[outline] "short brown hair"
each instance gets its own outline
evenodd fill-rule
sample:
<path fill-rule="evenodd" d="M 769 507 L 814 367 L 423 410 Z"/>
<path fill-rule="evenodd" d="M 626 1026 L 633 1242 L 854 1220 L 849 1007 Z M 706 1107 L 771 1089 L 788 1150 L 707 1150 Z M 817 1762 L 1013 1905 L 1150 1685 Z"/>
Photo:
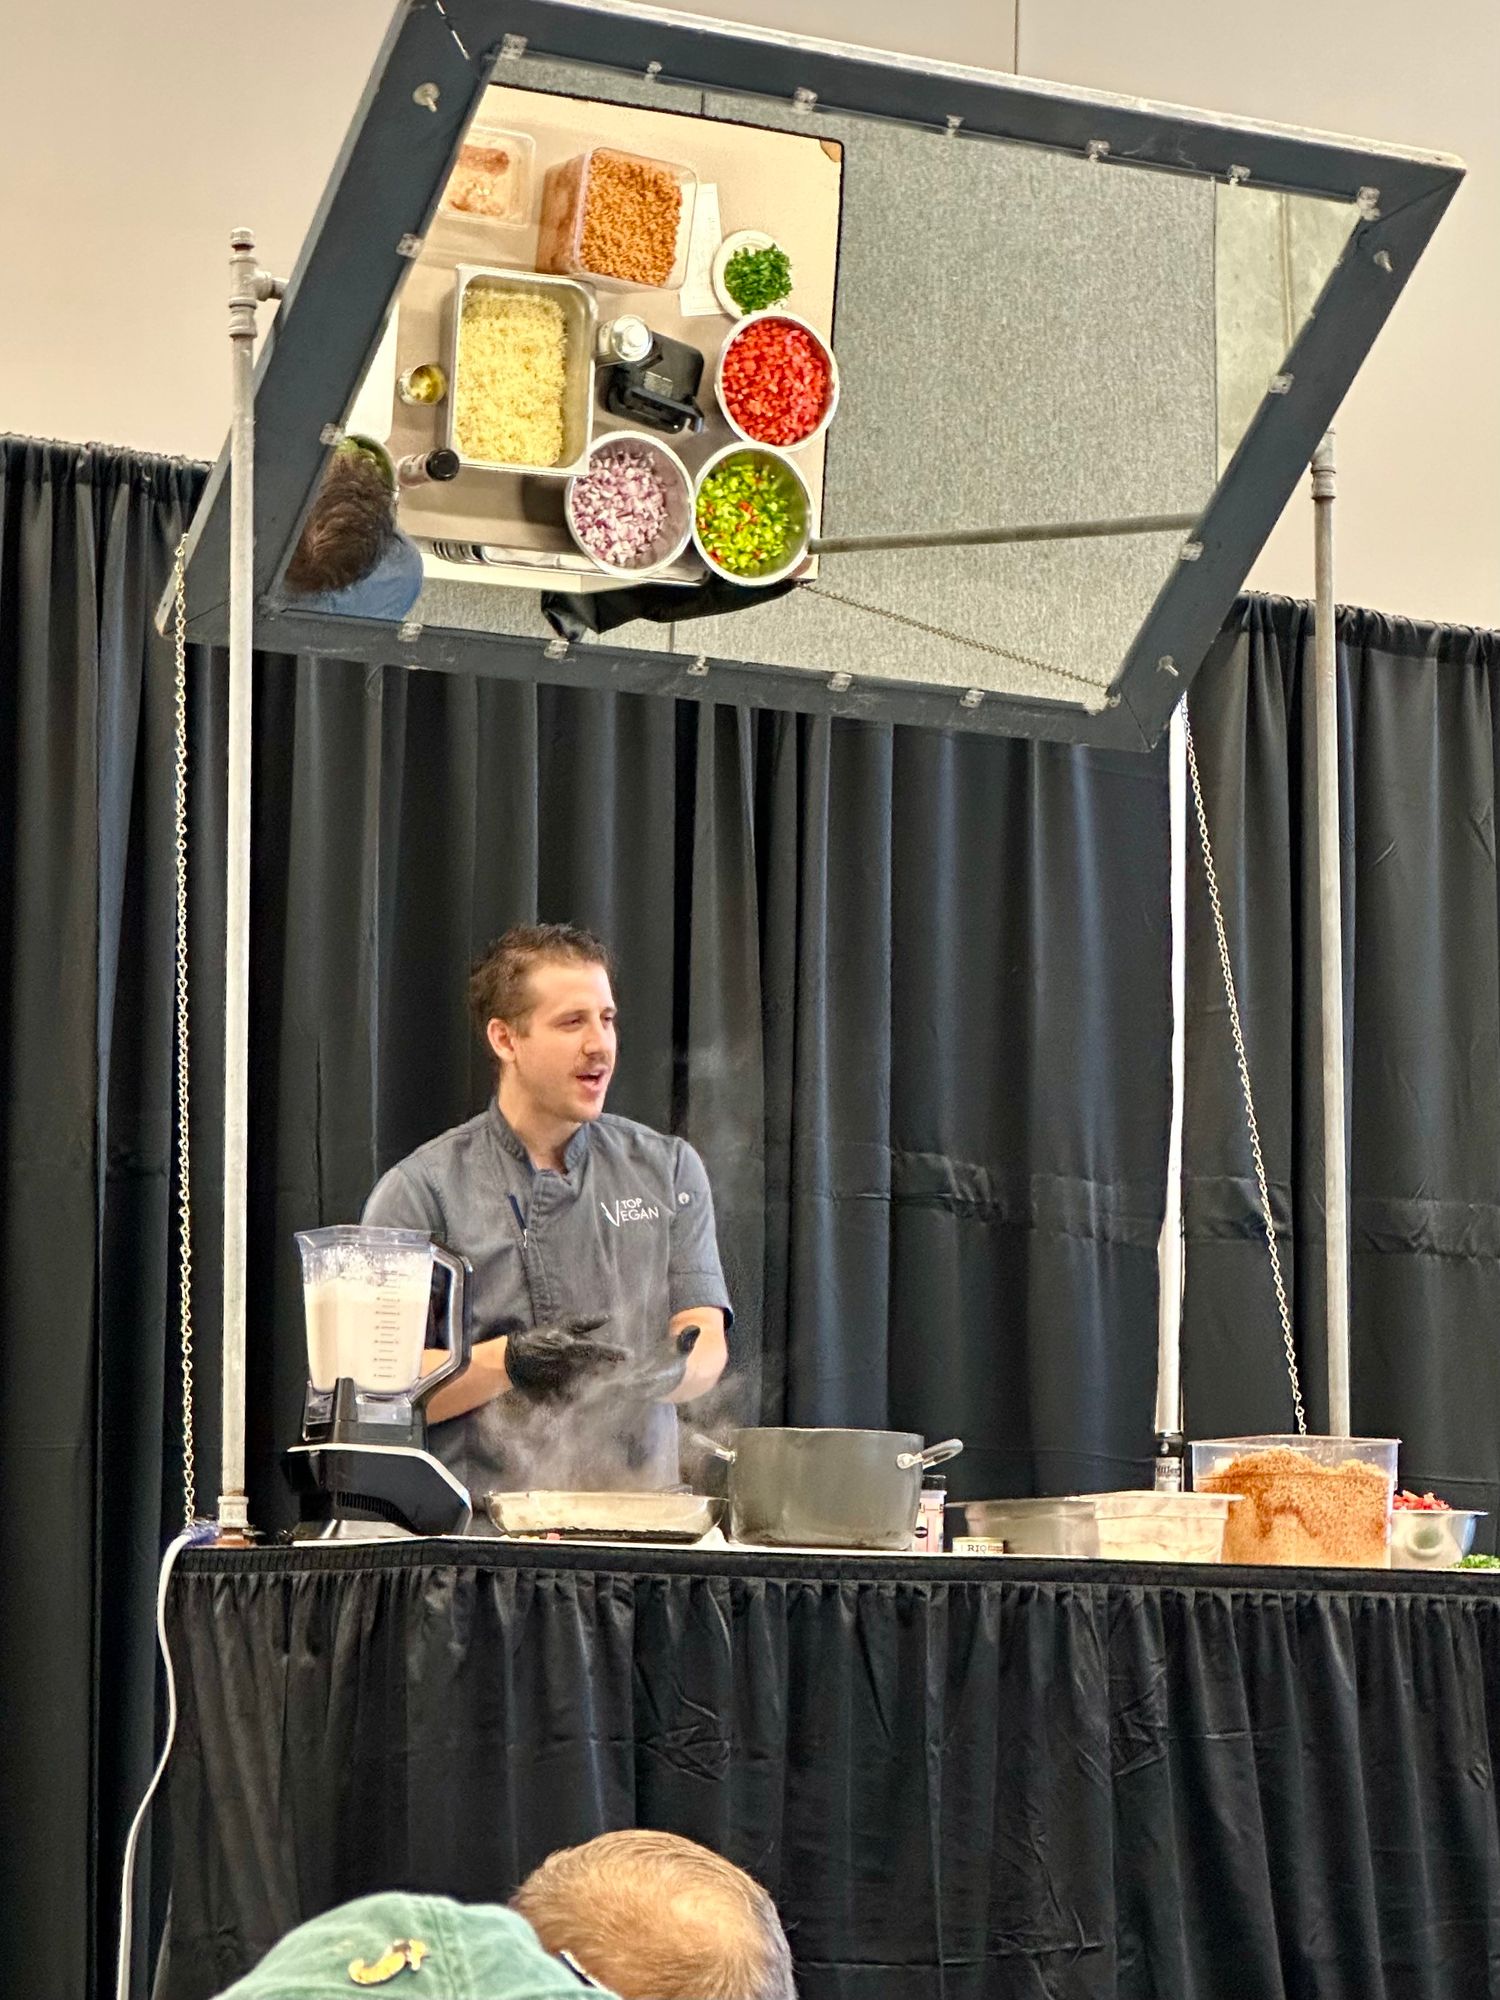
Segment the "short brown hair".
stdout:
<path fill-rule="evenodd" d="M 344 589 L 371 574 L 396 534 L 391 493 L 381 464 L 366 452 L 338 450 L 332 457 L 284 578 L 289 589 L 303 594 Z"/>
<path fill-rule="evenodd" d="M 629 1829 L 604 1835 L 579 1846 L 554 1852 L 521 1886 L 511 1901 L 549 1951 L 569 1950 L 586 1972 L 626 2000 L 796 2000 L 790 1950 L 771 1897 L 747 1873 L 703 1846 L 672 1833 Z"/>
<path fill-rule="evenodd" d="M 489 945 L 471 968 L 468 991 L 471 1016 L 481 1040 L 486 1040 L 489 1021 L 497 1018 L 517 1027 L 525 1022 L 535 1004 L 530 989 L 530 975 L 535 966 L 552 961 L 602 965 L 613 984 L 614 964 L 608 948 L 594 934 L 570 924 L 537 924 L 513 927 Z"/>

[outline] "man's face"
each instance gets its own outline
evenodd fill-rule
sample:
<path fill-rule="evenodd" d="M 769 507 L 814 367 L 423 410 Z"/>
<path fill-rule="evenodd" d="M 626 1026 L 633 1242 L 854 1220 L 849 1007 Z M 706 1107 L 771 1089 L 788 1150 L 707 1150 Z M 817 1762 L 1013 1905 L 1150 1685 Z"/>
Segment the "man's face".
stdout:
<path fill-rule="evenodd" d="M 533 1004 L 528 1018 L 518 1026 L 492 1020 L 489 1030 L 491 1044 L 503 1065 L 503 1075 L 531 1113 L 572 1125 L 587 1123 L 600 1115 L 616 1058 L 616 1008 L 607 971 L 598 964 L 554 960 L 534 966 L 529 975 L 529 989 Z"/>

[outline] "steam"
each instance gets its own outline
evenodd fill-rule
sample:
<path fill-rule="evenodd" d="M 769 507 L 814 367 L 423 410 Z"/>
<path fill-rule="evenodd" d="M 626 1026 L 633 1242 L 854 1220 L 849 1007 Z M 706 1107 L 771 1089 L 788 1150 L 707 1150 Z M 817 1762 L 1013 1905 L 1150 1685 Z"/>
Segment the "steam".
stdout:
<path fill-rule="evenodd" d="M 645 1422 L 642 1403 L 622 1389 L 618 1380 L 607 1375 L 583 1381 L 568 1396 L 540 1400 L 512 1392 L 503 1398 L 505 1483 L 512 1490 L 615 1492 L 659 1490 L 663 1481 L 650 1449 L 636 1443 Z M 722 1464 L 691 1441 L 695 1431 L 727 1443 L 731 1432 L 755 1420 L 748 1377 L 730 1371 L 708 1394 L 684 1406 L 670 1406 L 679 1420 L 681 1482 L 698 1491 L 722 1490 Z"/>

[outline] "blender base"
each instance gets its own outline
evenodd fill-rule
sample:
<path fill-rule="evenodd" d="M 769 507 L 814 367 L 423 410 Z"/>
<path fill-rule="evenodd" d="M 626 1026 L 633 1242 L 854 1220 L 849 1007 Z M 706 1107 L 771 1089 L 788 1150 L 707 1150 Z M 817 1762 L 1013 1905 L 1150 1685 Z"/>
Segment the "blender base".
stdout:
<path fill-rule="evenodd" d="M 348 1443 L 302 1443 L 285 1451 L 282 1467 L 300 1503 L 301 1523 L 293 1532 L 293 1540 L 378 1540 L 417 1536 L 463 1535 L 473 1519 L 468 1492 L 447 1469 L 427 1451 L 411 1445 Z"/>

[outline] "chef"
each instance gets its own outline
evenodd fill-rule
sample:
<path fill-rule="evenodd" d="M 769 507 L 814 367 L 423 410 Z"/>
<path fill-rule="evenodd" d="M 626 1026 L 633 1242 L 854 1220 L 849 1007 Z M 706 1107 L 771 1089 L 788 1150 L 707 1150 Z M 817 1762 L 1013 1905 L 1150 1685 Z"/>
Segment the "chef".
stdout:
<path fill-rule="evenodd" d="M 704 1395 L 724 1372 L 730 1307 L 716 1245 L 711 1193 L 701 1159 L 689 1143 L 603 1110 L 618 1045 L 610 954 L 590 933 L 565 924 L 511 929 L 477 961 L 468 988 L 472 1015 L 497 1064 L 497 1091 L 483 1112 L 423 1145 L 382 1177 L 365 1205 L 364 1223 L 426 1231 L 472 1263 L 474 1349 L 469 1370 L 437 1392 L 428 1408 L 431 1447 L 471 1492 L 479 1516 L 486 1492 L 538 1485 L 554 1488 L 662 1488 L 678 1483 L 676 1406 Z"/>

